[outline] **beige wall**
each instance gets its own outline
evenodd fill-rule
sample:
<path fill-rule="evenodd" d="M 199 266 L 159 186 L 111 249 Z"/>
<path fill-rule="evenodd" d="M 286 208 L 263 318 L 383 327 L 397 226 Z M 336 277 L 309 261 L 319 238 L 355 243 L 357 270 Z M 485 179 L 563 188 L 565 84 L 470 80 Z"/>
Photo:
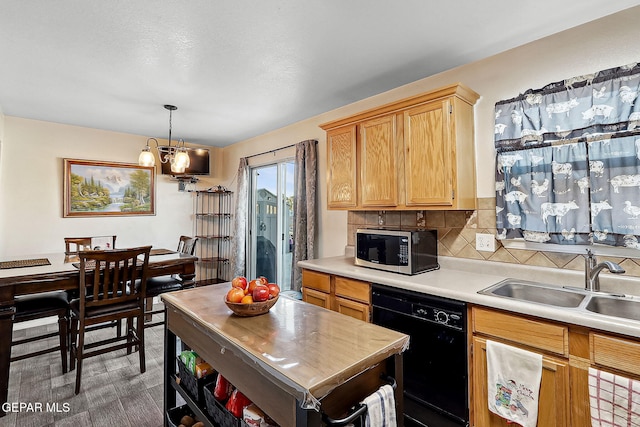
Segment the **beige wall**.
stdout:
<path fill-rule="evenodd" d="M 122 247 L 149 244 L 159 247 L 175 248 L 181 234 L 192 234 L 192 193 L 178 192 L 178 183 L 161 174 L 156 176 L 156 216 L 119 217 L 62 218 L 63 158 L 137 163 L 137 158 L 146 141 L 146 137 L 6 116 L 0 155 L 0 257 L 5 256 L 58 252 L 63 250 L 63 238 L 69 236 L 100 235 L 118 235 L 117 246 Z M 208 188 L 212 182 L 200 182 L 199 187 Z"/>
<path fill-rule="evenodd" d="M 530 88 L 538 88 L 555 81 L 633 62 L 640 60 L 638 46 L 640 38 L 640 6 L 503 53 L 499 55 L 427 78 L 409 84 L 378 95 L 233 145 L 224 149 L 223 180 L 229 182 L 233 181 L 239 157 L 249 155 L 313 138 L 318 139 L 320 180 L 319 185 L 320 224 L 319 229 L 318 258 L 343 254 L 349 235 L 347 228 L 347 211 L 326 211 L 326 143 L 324 134 L 317 125 L 376 106 L 457 82 L 462 82 L 481 95 L 475 109 L 477 192 L 479 198 L 494 198 L 494 174 L 495 154 L 493 143 L 494 106 L 497 101 L 513 97 Z"/>

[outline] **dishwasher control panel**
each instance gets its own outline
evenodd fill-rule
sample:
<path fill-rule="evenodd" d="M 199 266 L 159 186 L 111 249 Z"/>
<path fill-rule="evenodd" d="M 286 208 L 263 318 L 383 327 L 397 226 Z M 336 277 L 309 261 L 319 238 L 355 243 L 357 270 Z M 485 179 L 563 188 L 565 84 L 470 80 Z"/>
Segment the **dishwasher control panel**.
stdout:
<path fill-rule="evenodd" d="M 381 285 L 374 284 L 372 288 L 372 304 L 374 312 L 379 311 L 388 311 L 411 317 L 423 321 L 433 323 L 457 330 L 462 331 L 466 330 L 466 303 L 442 297 L 424 294 L 406 290 L 391 288 Z"/>
<path fill-rule="evenodd" d="M 422 304 L 414 304 L 412 306 L 412 315 L 423 319 L 462 330 L 464 327 L 464 318 L 461 312 Z"/>

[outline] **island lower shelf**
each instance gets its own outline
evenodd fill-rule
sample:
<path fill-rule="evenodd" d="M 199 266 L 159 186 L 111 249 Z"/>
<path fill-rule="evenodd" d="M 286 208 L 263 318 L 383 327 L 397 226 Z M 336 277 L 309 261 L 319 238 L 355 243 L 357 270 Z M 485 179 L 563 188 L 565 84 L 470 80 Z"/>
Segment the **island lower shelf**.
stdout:
<path fill-rule="evenodd" d="M 171 293 L 162 296 L 166 306 L 165 353 L 165 409 L 175 406 L 175 367 L 176 341 L 178 337 L 281 426 L 321 426 L 321 411 L 325 411 L 333 417 L 343 412 L 349 404 L 355 404 L 382 384 L 381 375 L 385 373 L 402 379 L 402 353 L 408 345 L 408 336 L 373 325 L 296 300 L 281 298 L 269 313 L 251 318 L 241 318 L 233 315 L 223 302 L 227 287 L 222 284 Z M 400 380 L 396 392 L 397 413 L 402 413 L 402 385 Z M 335 353 L 338 348 L 343 348 L 343 355 Z M 347 349 L 345 343 L 352 343 Z"/>
<path fill-rule="evenodd" d="M 166 387 L 171 389 L 179 393 L 183 400 L 184 400 L 198 420 L 202 422 L 207 427 L 218 427 L 210 421 L 208 416 L 197 403 L 193 399 L 176 381 L 175 376 L 170 376 L 168 385 L 166 383 Z M 172 408 L 165 408 L 164 412 L 165 420 L 165 425 L 167 425 L 167 419 L 169 418 L 169 414 Z M 175 401 L 171 407 L 175 406 Z"/>

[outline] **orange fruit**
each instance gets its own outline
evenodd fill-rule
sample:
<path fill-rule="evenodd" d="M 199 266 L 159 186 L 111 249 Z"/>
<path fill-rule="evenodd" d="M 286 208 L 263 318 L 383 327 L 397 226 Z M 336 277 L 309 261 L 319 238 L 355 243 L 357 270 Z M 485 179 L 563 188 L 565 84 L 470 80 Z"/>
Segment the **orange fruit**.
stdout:
<path fill-rule="evenodd" d="M 240 302 L 244 304 L 249 304 L 253 303 L 253 299 L 252 295 L 245 295 L 241 300 Z"/>
<path fill-rule="evenodd" d="M 245 294 L 244 295 L 244 290 L 240 288 L 232 287 L 228 292 L 226 296 L 227 301 L 234 303 L 239 303 L 244 298 Z"/>

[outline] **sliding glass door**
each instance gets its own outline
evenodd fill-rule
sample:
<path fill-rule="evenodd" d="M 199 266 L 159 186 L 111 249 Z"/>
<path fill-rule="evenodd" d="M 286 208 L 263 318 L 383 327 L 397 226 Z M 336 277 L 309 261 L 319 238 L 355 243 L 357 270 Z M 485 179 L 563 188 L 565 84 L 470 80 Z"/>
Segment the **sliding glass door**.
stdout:
<path fill-rule="evenodd" d="M 293 159 L 274 164 L 252 168 L 251 175 L 249 236 L 250 240 L 248 262 L 249 280 L 259 276 L 264 276 L 271 282 L 279 283 L 281 290 L 289 290 L 291 285 L 293 240 L 294 163 Z"/>

